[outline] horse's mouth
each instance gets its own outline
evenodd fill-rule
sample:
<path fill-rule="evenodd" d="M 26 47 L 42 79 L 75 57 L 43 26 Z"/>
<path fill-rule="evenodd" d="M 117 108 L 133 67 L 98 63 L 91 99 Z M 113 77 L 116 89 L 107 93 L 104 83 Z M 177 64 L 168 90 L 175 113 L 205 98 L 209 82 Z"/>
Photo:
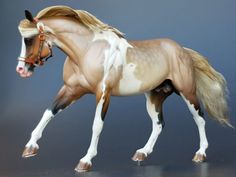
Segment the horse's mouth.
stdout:
<path fill-rule="evenodd" d="M 26 72 L 20 73 L 20 76 L 24 78 L 27 78 L 32 76 L 33 72 L 27 71 L 29 72 Z"/>
<path fill-rule="evenodd" d="M 27 78 L 32 76 L 34 70 L 34 66 L 33 65 L 29 65 L 27 64 L 23 67 L 18 67 L 16 68 L 16 72 L 23 78 Z"/>

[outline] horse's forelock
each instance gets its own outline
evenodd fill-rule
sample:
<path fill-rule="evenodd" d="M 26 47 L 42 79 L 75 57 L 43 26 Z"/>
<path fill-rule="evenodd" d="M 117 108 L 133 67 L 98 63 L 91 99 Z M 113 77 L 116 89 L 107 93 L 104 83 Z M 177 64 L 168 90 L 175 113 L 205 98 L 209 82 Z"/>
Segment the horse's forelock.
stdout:
<path fill-rule="evenodd" d="M 19 26 L 21 28 L 36 28 L 36 24 L 31 22 L 28 20 L 26 19 L 24 19 L 20 21 Z"/>
<path fill-rule="evenodd" d="M 25 19 L 21 21 L 18 27 L 20 34 L 21 32 L 22 37 L 30 37 L 36 35 L 38 32 L 36 24 L 33 23 L 26 19 Z"/>

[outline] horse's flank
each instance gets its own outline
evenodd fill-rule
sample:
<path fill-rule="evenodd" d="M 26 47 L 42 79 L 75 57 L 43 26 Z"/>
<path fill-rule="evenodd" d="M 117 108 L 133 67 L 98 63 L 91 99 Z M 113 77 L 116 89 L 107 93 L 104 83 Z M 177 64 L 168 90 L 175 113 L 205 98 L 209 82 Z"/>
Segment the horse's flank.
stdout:
<path fill-rule="evenodd" d="M 156 40 L 136 41 L 128 41 L 134 47 L 128 49 L 126 60 L 126 65 L 124 69 L 130 70 L 130 71 L 134 70 L 133 74 L 135 79 L 139 81 L 139 88 L 137 92 L 141 93 L 150 90 L 152 90 L 163 82 L 168 79 L 172 80 L 174 73 L 179 70 L 179 63 L 180 62 L 179 58 L 182 54 L 182 48 L 178 44 L 171 40 L 167 39 L 154 39 Z M 132 84 L 134 81 L 133 77 L 129 79 L 130 85 L 136 85 L 138 84 Z M 125 94 L 125 90 L 128 95 L 130 90 L 126 89 L 120 93 Z M 121 83 L 122 83 L 124 78 L 127 80 L 127 76 L 123 76 Z M 129 85 L 128 82 L 119 88 L 121 88 L 125 85 Z M 178 64 L 175 67 L 174 64 Z M 186 82 L 188 79 L 186 76 Z"/>

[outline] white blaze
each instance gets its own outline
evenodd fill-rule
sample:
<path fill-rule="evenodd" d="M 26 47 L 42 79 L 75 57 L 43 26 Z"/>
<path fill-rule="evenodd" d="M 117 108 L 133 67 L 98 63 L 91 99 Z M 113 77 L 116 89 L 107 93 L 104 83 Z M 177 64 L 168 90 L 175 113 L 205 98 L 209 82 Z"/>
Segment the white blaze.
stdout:
<path fill-rule="evenodd" d="M 21 50 L 19 58 L 22 60 L 24 60 L 24 59 L 26 56 L 26 48 L 24 40 L 24 37 L 22 37 L 22 41 Z M 23 61 L 19 61 L 17 67 L 20 68 L 24 68 L 25 67 L 25 63 Z"/>
<path fill-rule="evenodd" d="M 22 37 L 22 41 L 21 50 L 20 57 L 24 58 L 26 54 L 26 48 L 24 40 L 24 37 Z"/>

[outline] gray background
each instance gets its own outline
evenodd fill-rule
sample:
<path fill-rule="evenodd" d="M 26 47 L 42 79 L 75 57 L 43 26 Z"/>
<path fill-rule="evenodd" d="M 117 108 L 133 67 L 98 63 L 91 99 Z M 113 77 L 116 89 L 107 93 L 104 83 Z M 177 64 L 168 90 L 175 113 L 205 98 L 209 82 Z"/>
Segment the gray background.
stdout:
<path fill-rule="evenodd" d="M 0 176 L 81 176 L 74 173 L 73 169 L 81 157 L 85 154 L 90 141 L 92 124 L 95 108 L 94 96 L 90 95 L 84 97 L 59 115 L 48 126 L 43 134 L 43 138 L 39 141 L 40 149 L 38 156 L 30 159 L 22 159 L 21 154 L 25 144 L 28 140 L 31 132 L 41 118 L 43 112 L 51 103 L 62 83 L 62 69 L 65 56 L 60 50 L 54 48 L 54 57 L 43 67 L 36 69 L 32 78 L 22 79 L 15 73 L 16 59 L 20 52 L 21 38 L 17 28 L 19 22 L 24 16 L 23 10 L 28 9 L 35 15 L 41 9 L 48 6 L 61 4 L 70 6 L 76 9 L 82 9 L 90 12 L 101 20 L 119 29 L 126 34 L 127 39 L 145 39 L 167 37 L 175 40 L 182 45 L 198 51 L 207 57 L 212 65 L 226 77 L 230 91 L 229 104 L 231 108 L 232 123 L 236 125 L 235 117 L 236 93 L 235 63 L 236 49 L 236 0 L 180 0 L 176 1 L 170 0 L 123 0 L 117 1 L 113 0 L 53 1 L 37 1 L 23 0 L 19 1 L 7 0 L 1 0 L 0 31 L 0 45 L 1 55 L 0 72 L 1 76 L 0 97 Z M 170 96 L 165 103 L 164 112 L 166 126 L 158 141 L 153 153 L 143 167 L 137 167 L 130 159 L 137 148 L 142 147 L 148 138 L 151 130 L 151 123 L 146 112 L 144 95 L 128 97 L 116 97 L 112 98 L 101 140 L 99 146 L 99 154 L 94 160 L 93 171 L 82 176 L 194 176 L 234 176 L 236 164 L 236 132 L 232 129 L 222 127 L 215 122 L 207 118 L 207 132 L 210 146 L 207 152 L 209 162 L 201 165 L 192 164 L 191 159 L 198 147 L 199 140 L 197 129 L 186 106 L 182 100 L 175 95 Z"/>

